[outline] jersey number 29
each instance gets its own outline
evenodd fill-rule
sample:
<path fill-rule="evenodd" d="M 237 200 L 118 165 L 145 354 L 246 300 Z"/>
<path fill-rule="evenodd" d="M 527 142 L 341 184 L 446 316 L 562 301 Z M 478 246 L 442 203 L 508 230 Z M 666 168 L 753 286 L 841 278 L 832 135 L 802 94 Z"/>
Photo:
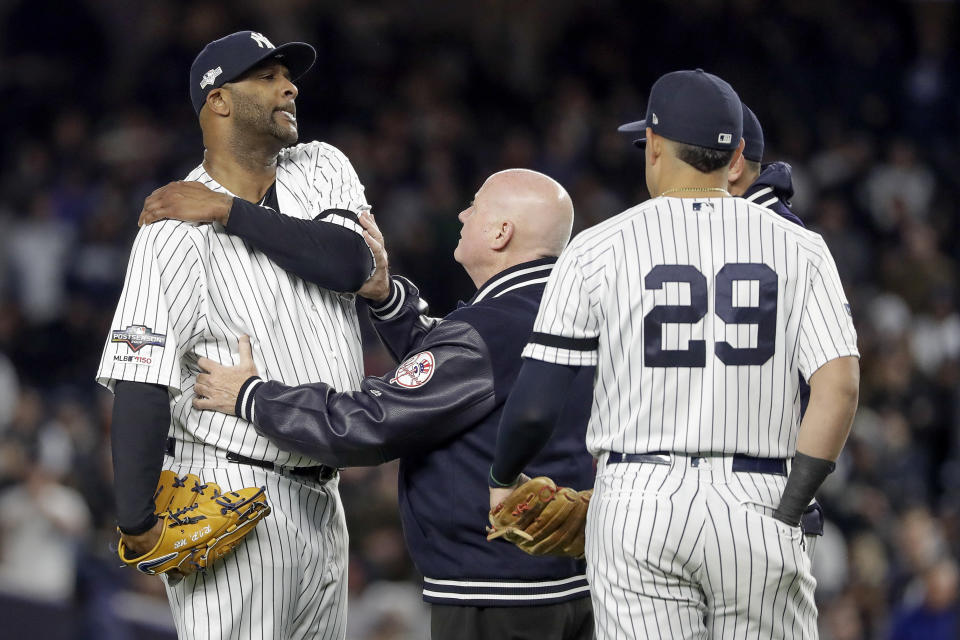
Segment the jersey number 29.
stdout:
<path fill-rule="evenodd" d="M 716 275 L 715 314 L 728 324 L 757 324 L 757 347 L 735 347 L 724 341 L 714 343 L 714 353 L 725 365 L 763 365 L 775 353 L 778 280 L 776 273 L 767 265 L 760 263 L 730 263 L 723 266 Z M 706 315 L 708 306 L 706 277 L 697 269 L 689 265 L 658 265 L 644 277 L 644 287 L 649 290 L 660 290 L 665 282 L 688 283 L 690 294 L 690 305 L 657 305 L 644 318 L 644 364 L 648 367 L 704 367 L 706 363 L 706 346 L 704 340 L 690 340 L 686 349 L 662 349 L 662 325 L 667 324 L 696 324 Z M 759 285 L 759 306 L 733 306 L 733 281 L 757 281 Z"/>

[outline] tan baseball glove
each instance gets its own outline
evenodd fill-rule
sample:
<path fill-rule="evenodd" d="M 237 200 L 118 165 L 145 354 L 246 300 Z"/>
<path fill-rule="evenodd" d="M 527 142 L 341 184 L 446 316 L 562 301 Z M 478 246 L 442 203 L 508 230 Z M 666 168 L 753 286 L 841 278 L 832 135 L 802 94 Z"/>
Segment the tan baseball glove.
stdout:
<path fill-rule="evenodd" d="M 586 517 L 592 490 L 578 492 L 566 487 L 559 487 L 548 477 L 541 476 L 529 480 L 518 487 L 489 514 L 488 540 L 503 537 L 531 555 L 569 556 L 576 558 L 584 558 L 585 529 Z"/>
<path fill-rule="evenodd" d="M 131 558 L 122 537 L 118 546 L 118 554 L 124 563 L 144 573 L 155 575 L 171 572 L 187 574 L 202 570 L 237 546 L 259 521 L 270 513 L 263 486 L 224 493 L 216 483 L 201 483 L 198 477 L 192 474 L 179 476 L 165 469 L 161 474 L 155 498 L 156 512 L 162 523 L 162 533 L 154 548 L 142 555 Z"/>

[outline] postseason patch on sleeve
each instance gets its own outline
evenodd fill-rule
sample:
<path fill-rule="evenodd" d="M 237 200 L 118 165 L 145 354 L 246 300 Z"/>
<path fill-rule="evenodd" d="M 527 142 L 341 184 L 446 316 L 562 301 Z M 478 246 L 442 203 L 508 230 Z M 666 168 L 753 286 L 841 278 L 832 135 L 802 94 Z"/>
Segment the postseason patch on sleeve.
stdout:
<path fill-rule="evenodd" d="M 399 365 L 393 378 L 389 382 L 404 388 L 415 388 L 426 384 L 432 377 L 435 370 L 435 360 L 433 354 L 429 351 L 424 351 L 417 354 L 409 358 Z"/>
<path fill-rule="evenodd" d="M 111 343 L 125 343 L 131 351 L 136 352 L 147 346 L 165 346 L 165 334 L 154 333 L 151 328 L 143 325 L 130 325 L 123 329 L 116 329 L 112 331 L 111 338 Z"/>

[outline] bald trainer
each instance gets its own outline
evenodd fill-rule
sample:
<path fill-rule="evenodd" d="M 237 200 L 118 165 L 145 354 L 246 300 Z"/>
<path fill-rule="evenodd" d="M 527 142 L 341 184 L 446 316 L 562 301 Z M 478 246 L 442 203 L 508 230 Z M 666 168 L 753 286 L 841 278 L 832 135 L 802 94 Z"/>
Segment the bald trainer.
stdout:
<path fill-rule="evenodd" d="M 197 407 L 241 416 L 281 449 L 306 455 L 334 467 L 374 465 L 400 458 L 399 499 L 405 537 L 411 556 L 424 577 L 423 596 L 432 606 L 432 639 L 534 638 L 579 640 L 593 637 L 593 618 L 583 562 L 567 558 L 531 557 L 507 542 L 487 543 L 482 532 L 486 521 L 487 478 L 501 412 L 521 366 L 521 350 L 529 339 L 546 282 L 572 231 L 573 205 L 562 185 L 535 171 L 513 169 L 493 174 L 479 189 L 470 205 L 460 213 L 461 237 L 454 255 L 478 288 L 472 299 L 442 319 L 431 318 L 416 286 L 400 276 L 389 277 L 380 232 L 368 217 L 360 217 L 378 264 L 377 272 L 359 294 L 369 298 L 375 327 L 399 366 L 383 377 L 366 377 L 359 391 L 339 393 L 324 382 L 293 387 L 260 379 L 250 358 L 235 367 L 223 367 L 206 360 L 199 364 L 209 372 L 199 378 Z M 550 475 L 558 484 L 581 489 L 593 486 L 592 459 L 583 445 L 591 400 L 592 370 L 584 367 L 572 386 L 556 433 L 527 470 L 532 475 Z"/>

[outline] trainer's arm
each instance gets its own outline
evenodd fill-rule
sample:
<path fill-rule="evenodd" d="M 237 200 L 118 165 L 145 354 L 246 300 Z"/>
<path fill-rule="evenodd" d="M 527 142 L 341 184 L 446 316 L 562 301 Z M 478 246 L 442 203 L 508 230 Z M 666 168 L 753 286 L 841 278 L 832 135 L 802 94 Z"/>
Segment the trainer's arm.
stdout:
<path fill-rule="evenodd" d="M 342 467 L 375 465 L 409 454 L 421 452 L 451 438 L 489 414 L 496 404 L 492 366 L 485 345 L 477 332 L 465 322 L 447 321 L 438 326 L 421 345 L 422 351 L 413 353 L 393 371 L 382 377 L 366 377 L 359 391 L 337 392 L 325 383 L 314 383 L 291 387 L 278 382 L 261 380 L 251 368 L 223 367 L 202 358 L 199 365 L 209 372 L 198 377 L 194 406 L 199 409 L 211 409 L 234 414 L 253 423 L 257 431 L 282 449 L 300 453 L 332 466 Z"/>
<path fill-rule="evenodd" d="M 774 515 L 785 523 L 795 526 L 800 522 L 801 515 L 828 474 L 832 471 L 849 434 L 857 407 L 859 391 L 859 361 L 857 357 L 846 356 L 830 360 L 814 372 L 810 379 L 811 394 L 810 401 L 800 427 L 797 444 L 797 451 L 781 501 Z"/>
<path fill-rule="evenodd" d="M 494 458 L 489 479 L 491 488 L 513 486 L 525 467 L 537 454 L 551 437 L 565 403 L 579 367 L 555 364 L 525 357 L 520 373 L 507 401 L 501 418 Z"/>
<path fill-rule="evenodd" d="M 373 325 L 382 342 L 395 360 L 399 362 L 403 355 L 419 349 L 434 328 L 440 323 L 440 319 L 429 315 L 429 305 L 420 295 L 419 290 L 412 282 L 401 276 L 391 276 L 389 294 L 383 301 L 369 303 Z"/>

